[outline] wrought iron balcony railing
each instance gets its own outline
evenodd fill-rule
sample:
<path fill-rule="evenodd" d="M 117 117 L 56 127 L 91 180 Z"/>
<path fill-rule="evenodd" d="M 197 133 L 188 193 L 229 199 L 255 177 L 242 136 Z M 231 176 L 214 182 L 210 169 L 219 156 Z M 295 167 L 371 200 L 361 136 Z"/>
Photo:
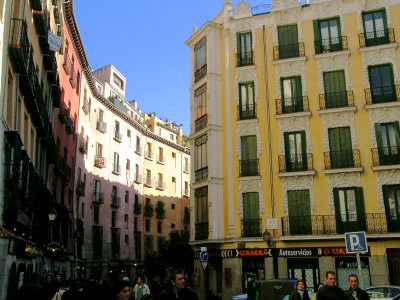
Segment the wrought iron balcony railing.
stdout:
<path fill-rule="evenodd" d="M 309 110 L 309 101 L 308 96 L 301 96 L 297 97 L 289 97 L 282 99 L 277 99 L 275 100 L 276 106 L 276 114 L 279 115 L 288 113 L 303 112 L 308 112 Z"/>
<path fill-rule="evenodd" d="M 359 33 L 359 40 L 360 48 L 385 44 L 394 43 L 396 42 L 395 37 L 394 28 L 386 28 L 388 29 L 374 31 L 363 33 Z"/>
<path fill-rule="evenodd" d="M 121 173 L 121 166 L 116 164 L 113 164 L 113 166 L 112 173 L 116 175 L 120 175 Z"/>
<path fill-rule="evenodd" d="M 314 43 L 315 47 L 315 53 L 317 54 L 334 52 L 338 51 L 347 50 L 348 48 L 347 37 L 345 36 L 340 36 L 332 38 L 317 40 L 316 39 Z"/>
<path fill-rule="evenodd" d="M 204 64 L 202 67 L 195 71 L 194 76 L 194 81 L 197 82 L 201 79 L 206 76 L 207 72 L 207 64 Z"/>
<path fill-rule="evenodd" d="M 114 140 L 120 143 L 122 142 L 122 133 L 118 131 L 114 131 Z"/>
<path fill-rule="evenodd" d="M 208 239 L 209 231 L 209 224 L 210 223 L 206 222 L 195 223 L 195 240 L 204 240 Z"/>
<path fill-rule="evenodd" d="M 282 236 L 297 235 L 331 235 L 342 234 L 343 232 L 364 230 L 369 234 L 384 234 L 390 232 L 400 232 L 400 226 L 397 226 L 391 219 L 387 220 L 386 214 L 382 213 L 365 213 L 367 214 L 349 215 L 326 215 L 292 216 L 286 216 L 281 218 L 282 226 Z"/>
<path fill-rule="evenodd" d="M 195 171 L 195 182 L 198 182 L 203 181 L 208 179 L 208 166 L 203 168 L 202 168 Z"/>
<path fill-rule="evenodd" d="M 353 92 L 354 91 L 350 90 L 348 91 L 344 91 L 329 93 L 321 94 L 319 95 L 319 99 L 320 109 L 322 110 L 334 108 L 345 107 L 354 107 L 354 99 Z"/>
<path fill-rule="evenodd" d="M 82 136 L 81 135 L 80 140 L 79 151 L 83 154 L 87 154 L 88 152 L 88 142 L 87 138 L 86 138 Z"/>
<path fill-rule="evenodd" d="M 400 145 L 395 145 L 397 146 L 386 147 L 372 148 L 371 150 L 372 152 L 373 166 L 377 166 L 390 165 L 400 164 Z"/>
<path fill-rule="evenodd" d="M 146 150 L 145 153 L 145 158 L 149 160 L 153 160 L 154 159 L 154 155 L 153 152 Z"/>
<path fill-rule="evenodd" d="M 106 133 L 107 131 L 107 123 L 101 120 L 98 120 L 96 128 L 97 130 L 103 133 Z"/>
<path fill-rule="evenodd" d="M 9 47 L 10 51 L 10 58 L 15 72 L 21 74 L 27 74 L 28 65 L 29 63 L 30 44 L 27 33 L 26 24 L 24 20 L 20 19 L 11 18 L 10 27 Z"/>
<path fill-rule="evenodd" d="M 400 102 L 400 85 L 394 85 L 390 86 L 384 86 L 371 88 L 367 88 L 364 90 L 365 94 L 366 104 L 368 105 L 380 103 L 393 102 Z"/>
<path fill-rule="evenodd" d="M 96 192 L 94 192 L 93 195 L 93 203 L 96 204 L 103 204 L 104 202 L 104 193 Z"/>
<path fill-rule="evenodd" d="M 136 145 L 135 149 L 135 153 L 139 155 L 142 155 L 142 147 L 140 145 Z"/>
<path fill-rule="evenodd" d="M 257 176 L 260 174 L 259 169 L 259 159 L 250 159 L 248 160 L 240 160 L 239 176 L 241 177 L 248 176 Z"/>
<path fill-rule="evenodd" d="M 111 197 L 111 206 L 115 208 L 116 208 L 120 207 L 121 199 L 117 194 L 113 194 L 112 192 Z"/>
<path fill-rule="evenodd" d="M 77 196 L 85 196 L 85 184 L 84 182 L 79 180 L 77 184 L 77 191 L 76 189 Z"/>
<path fill-rule="evenodd" d="M 106 166 L 106 158 L 98 155 L 95 155 L 94 164 L 96 167 L 101 168 L 105 168 Z"/>
<path fill-rule="evenodd" d="M 142 175 L 141 175 L 137 173 L 135 173 L 134 176 L 134 182 L 139 184 L 142 183 Z"/>
<path fill-rule="evenodd" d="M 273 58 L 276 62 L 276 60 L 292 58 L 297 57 L 304 57 L 305 55 L 305 51 L 304 44 L 305 43 L 302 42 L 298 43 L 284 45 L 280 45 L 273 47 Z"/>
<path fill-rule="evenodd" d="M 254 103 L 254 104 L 237 105 L 237 116 L 238 120 L 242 120 L 255 119 L 257 118 L 256 108 L 256 104 Z"/>
<path fill-rule="evenodd" d="M 153 205 L 149 204 L 146 204 L 144 207 L 144 216 L 147 217 L 152 217 L 154 214 L 154 209 Z"/>
<path fill-rule="evenodd" d="M 142 211 L 142 207 L 140 203 L 136 203 L 135 201 L 134 206 L 134 213 L 137 214 L 141 214 Z"/>
<path fill-rule="evenodd" d="M 253 65 L 254 63 L 253 61 L 254 53 L 253 51 L 250 51 L 246 52 L 241 52 L 236 54 L 236 67 L 239 67 Z"/>
<path fill-rule="evenodd" d="M 256 219 L 243 219 L 241 222 L 241 237 L 260 237 L 262 229 L 261 230 L 262 223 L 262 219 L 258 218 Z"/>
<path fill-rule="evenodd" d="M 324 152 L 324 161 L 325 169 L 351 168 L 361 167 L 360 153 L 359 149 L 351 149 L 353 150 L 334 151 Z"/>
<path fill-rule="evenodd" d="M 197 132 L 206 127 L 208 122 L 208 115 L 206 114 L 202 116 L 195 120 L 195 132 Z"/>
<path fill-rule="evenodd" d="M 279 171 L 280 173 L 291 172 L 307 171 L 311 171 L 314 170 L 313 165 L 313 158 L 312 153 L 306 153 L 302 154 L 291 155 L 287 159 L 285 155 L 278 155 Z"/>
<path fill-rule="evenodd" d="M 84 111 L 85 115 L 88 115 L 90 111 L 90 104 L 88 99 L 86 97 L 83 102 L 82 109 Z"/>

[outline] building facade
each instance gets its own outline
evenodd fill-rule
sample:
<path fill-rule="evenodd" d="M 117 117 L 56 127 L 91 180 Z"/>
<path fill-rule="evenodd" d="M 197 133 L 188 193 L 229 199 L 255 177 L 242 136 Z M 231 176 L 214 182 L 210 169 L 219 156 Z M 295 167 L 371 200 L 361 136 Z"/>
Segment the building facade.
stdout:
<path fill-rule="evenodd" d="M 58 107 L 60 99 L 60 89 L 58 81 L 57 61 L 60 50 L 58 46 L 62 33 L 62 11 L 57 1 L 0 1 L 0 32 L 1 36 L 0 49 L 0 74 L 1 79 L 0 90 L 1 132 L 0 171 L 0 250 L 2 254 L 0 262 L 0 299 L 13 299 L 18 289 L 33 271 L 44 273 L 51 271 L 53 259 L 49 251 L 52 240 L 50 234 L 51 229 L 49 217 L 54 199 L 51 186 L 48 181 L 49 168 L 56 162 L 56 147 L 53 136 L 53 111 Z M 48 43 L 49 36 L 55 43 Z"/>
<path fill-rule="evenodd" d="M 278 278 L 303 278 L 310 289 L 325 276 L 327 270 L 337 271 L 339 286 L 347 288 L 347 275 L 357 271 L 356 256 L 345 251 L 344 232 L 366 231 L 369 251 L 361 256 L 363 287 L 378 284 L 400 284 L 398 273 L 400 250 L 399 245 L 400 187 L 399 165 L 400 77 L 400 54 L 396 37 L 400 32 L 400 24 L 397 17 L 400 13 L 400 1 L 315 1 L 303 3 L 296 0 L 272 1 L 271 5 L 252 7 L 243 0 L 234 8 L 232 1 L 226 0 L 220 13 L 193 33 L 187 42 L 191 55 L 191 122 L 192 184 L 191 207 L 192 211 L 191 242 L 198 254 L 195 264 L 199 275 L 198 292 L 227 299 L 246 290 L 249 278 L 265 279 Z M 200 256 L 201 247 L 209 253 L 205 263 Z"/>

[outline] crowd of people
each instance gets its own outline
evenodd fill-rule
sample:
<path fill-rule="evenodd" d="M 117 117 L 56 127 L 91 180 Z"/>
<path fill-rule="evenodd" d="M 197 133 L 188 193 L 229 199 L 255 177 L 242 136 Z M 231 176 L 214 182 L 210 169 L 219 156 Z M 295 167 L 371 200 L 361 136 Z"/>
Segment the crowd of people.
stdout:
<path fill-rule="evenodd" d="M 166 287 L 159 293 L 156 291 L 151 291 L 149 286 L 144 281 L 141 275 L 137 277 L 134 285 L 127 276 L 120 281 L 110 283 L 104 280 L 63 280 L 61 274 L 56 273 L 53 280 L 52 275 L 47 275 L 41 283 L 40 276 L 35 272 L 30 275 L 29 281 L 22 285 L 18 291 L 17 300 L 33 299 L 54 300 L 82 300 L 86 299 L 107 300 L 168 300 L 172 299 L 191 300 L 199 300 L 194 290 L 187 286 L 185 279 L 185 273 L 181 270 L 171 270 L 168 276 L 168 281 Z"/>
<path fill-rule="evenodd" d="M 311 297 L 311 300 L 370 300 L 369 294 L 363 290 L 359 287 L 359 283 L 358 276 L 354 274 L 350 274 L 348 277 L 349 288 L 347 290 L 343 290 L 338 286 L 336 284 L 336 275 L 334 271 L 326 271 L 325 284 L 321 283 L 317 284 L 314 289 L 314 293 Z M 288 300 L 310 300 L 309 294 L 306 288 L 304 281 L 301 279 L 297 280 L 295 289 L 290 296 Z"/>

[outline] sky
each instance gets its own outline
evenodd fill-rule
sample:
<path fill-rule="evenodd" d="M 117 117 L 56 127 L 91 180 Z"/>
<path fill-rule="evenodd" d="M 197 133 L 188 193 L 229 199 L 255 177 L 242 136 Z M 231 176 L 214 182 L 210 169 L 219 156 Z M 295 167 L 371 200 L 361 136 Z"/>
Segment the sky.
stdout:
<path fill-rule="evenodd" d="M 139 109 L 148 113 L 155 112 L 159 118 L 170 120 L 176 124 L 182 124 L 184 134 L 190 134 L 190 49 L 185 43 L 191 36 L 193 26 L 198 29 L 215 16 L 222 10 L 224 0 L 172 0 L 168 1 L 154 0 L 118 0 L 110 1 L 88 0 L 74 0 L 74 13 L 89 62 L 91 69 L 95 70 L 110 64 L 114 65 L 126 78 L 126 100 L 137 100 Z M 247 1 L 252 7 L 267 1 L 262 2 Z M 241 1 L 232 1 L 234 5 Z"/>

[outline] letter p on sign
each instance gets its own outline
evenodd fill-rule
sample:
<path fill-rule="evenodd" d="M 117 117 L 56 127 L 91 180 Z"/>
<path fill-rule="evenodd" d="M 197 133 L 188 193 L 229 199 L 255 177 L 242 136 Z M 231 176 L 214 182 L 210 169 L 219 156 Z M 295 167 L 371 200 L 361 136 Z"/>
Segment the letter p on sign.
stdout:
<path fill-rule="evenodd" d="M 363 253 L 368 252 L 367 242 L 366 237 L 366 235 L 364 231 L 360 232 L 355 232 L 345 233 L 345 235 L 346 249 L 347 253 Z"/>

